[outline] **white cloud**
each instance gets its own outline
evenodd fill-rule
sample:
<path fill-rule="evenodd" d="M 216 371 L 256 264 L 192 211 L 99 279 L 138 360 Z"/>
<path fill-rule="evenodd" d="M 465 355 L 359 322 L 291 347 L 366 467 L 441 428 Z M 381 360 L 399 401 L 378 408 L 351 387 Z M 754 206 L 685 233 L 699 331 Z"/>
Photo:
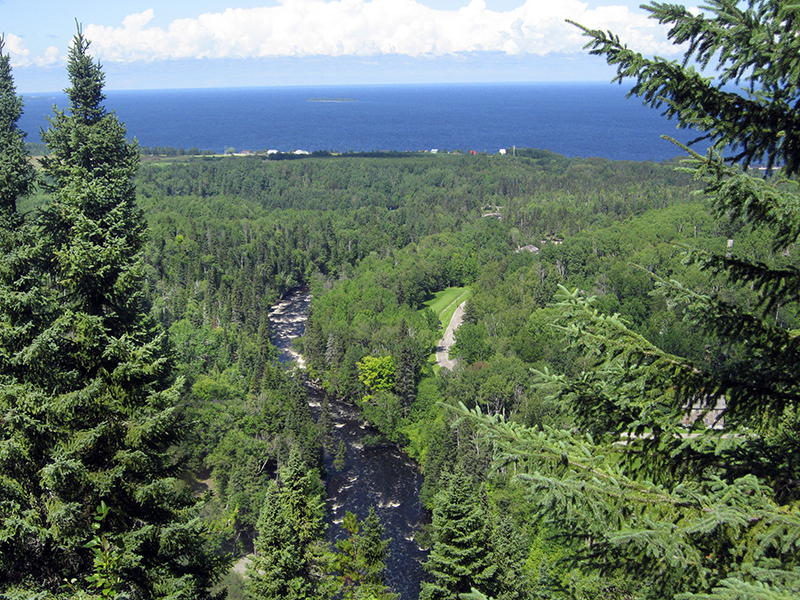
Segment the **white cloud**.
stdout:
<path fill-rule="evenodd" d="M 44 56 L 37 60 L 37 66 L 48 66 L 60 63 L 65 61 L 67 59 L 61 55 L 59 49 L 53 46 L 49 46 L 46 50 Z"/>
<path fill-rule="evenodd" d="M 11 57 L 11 63 L 13 67 L 20 66 L 24 66 L 30 63 L 30 52 L 26 47 L 21 38 L 13 34 L 6 34 L 4 37 L 4 51 Z"/>
<path fill-rule="evenodd" d="M 518 8 L 503 12 L 487 10 L 484 0 L 473 0 L 466 6 L 454 11 L 434 10 L 414 0 L 283 0 L 276 6 L 247 9 L 230 8 L 220 13 L 206 13 L 195 19 L 182 19 L 172 22 L 167 29 L 148 26 L 155 14 L 153 9 L 127 16 L 119 28 L 93 24 L 85 26 L 85 34 L 92 42 L 92 53 L 101 61 L 127 61 L 190 58 L 233 58 L 279 56 L 372 56 L 386 54 L 413 56 L 489 51 L 513 55 L 526 54 L 545 55 L 552 52 L 580 52 L 585 40 L 576 28 L 564 21 L 568 18 L 597 29 L 610 29 L 638 51 L 663 55 L 674 54 L 674 48 L 666 39 L 665 30 L 642 12 L 633 12 L 624 6 L 607 6 L 589 10 L 586 3 L 575 0 L 528 0 Z"/>
<path fill-rule="evenodd" d="M 43 56 L 32 56 L 30 51 L 20 37 L 13 34 L 6 34 L 4 37 L 4 51 L 8 53 L 11 59 L 12 68 L 34 66 L 50 66 L 64 61 L 57 48 L 52 46 L 48 47 Z"/>

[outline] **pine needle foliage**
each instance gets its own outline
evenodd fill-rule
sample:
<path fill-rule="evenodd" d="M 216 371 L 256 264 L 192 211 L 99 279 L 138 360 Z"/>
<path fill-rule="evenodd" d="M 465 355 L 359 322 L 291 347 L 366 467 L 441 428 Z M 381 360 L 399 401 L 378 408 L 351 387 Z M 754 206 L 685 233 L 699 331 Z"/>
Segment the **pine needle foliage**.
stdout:
<path fill-rule="evenodd" d="M 666 598 L 685 591 L 685 599 L 737 577 L 752 581 L 761 569 L 778 566 L 786 585 L 774 586 L 777 591 L 799 585 L 800 579 L 792 569 L 800 547 L 800 514 L 796 506 L 777 503 L 773 489 L 752 474 L 726 481 L 717 476 L 689 477 L 665 485 L 629 472 L 621 455 L 632 451 L 625 444 L 597 444 L 591 435 L 559 430 L 533 430 L 462 406 L 452 409 L 480 423 L 483 435 L 497 447 L 496 465 L 516 464 L 520 480 L 527 484 L 531 499 L 538 505 L 538 518 L 561 533 L 567 543 L 581 542 L 571 558 L 574 567 L 610 574 L 622 568 L 632 580 L 645 584 L 639 597 Z"/>
<path fill-rule="evenodd" d="M 220 574 L 225 561 L 213 556 L 205 543 L 205 527 L 195 500 L 177 478 L 181 468 L 170 451 L 184 431 L 176 407 L 183 382 L 174 377 L 172 351 L 164 334 L 151 319 L 143 291 L 144 220 L 135 203 L 134 177 L 138 164 L 137 147 L 126 140 L 124 126 L 102 106 L 103 71 L 87 53 L 89 44 L 79 29 L 68 56 L 70 110 L 57 112 L 43 138 L 51 153 L 43 163 L 51 200 L 38 216 L 14 230 L 0 227 L 0 237 L 16 236 L 16 247 L 4 246 L 0 298 L 0 592 L 27 595 L 59 593 L 65 581 L 73 592 L 86 592 L 96 581 L 114 581 L 114 591 L 131 598 L 203 598 Z M 103 553 L 115 559 L 97 567 L 95 518 L 98 507 L 103 507 Z"/>
<path fill-rule="evenodd" d="M 435 497 L 432 521 L 432 549 L 424 568 L 433 576 L 434 582 L 423 582 L 420 598 L 424 600 L 455 600 L 458 594 L 469 592 L 472 587 L 488 588 L 493 587 L 496 567 L 493 563 L 488 517 L 469 475 L 459 465 L 453 473 L 447 475 L 444 487 Z"/>
<path fill-rule="evenodd" d="M 397 600 L 398 595 L 392 592 L 386 584 L 384 574 L 390 539 L 383 539 L 385 531 L 374 509 L 370 507 L 368 515 L 363 521 L 359 521 L 354 513 L 347 512 L 342 523 L 342 527 L 346 533 L 345 537 L 336 540 L 334 544 L 335 551 L 328 553 L 326 558 L 328 575 L 328 583 L 335 598 L 340 596 L 345 600 Z"/>
<path fill-rule="evenodd" d="M 278 478 L 269 484 L 256 528 L 255 555 L 248 569 L 247 589 L 251 597 L 258 600 L 299 600 L 324 597 L 324 592 L 321 588 L 323 561 L 324 510 L 323 487 L 318 472 L 310 468 L 303 462 L 299 449 L 295 447 L 291 451 L 287 462 L 279 470 Z"/>
<path fill-rule="evenodd" d="M 800 168 L 800 131 L 796 103 L 800 89 L 800 42 L 796 35 L 800 13 L 797 3 L 774 0 L 753 0 L 743 3 L 732 0 L 709 0 L 698 15 L 679 5 L 654 2 L 641 6 L 661 23 L 670 25 L 669 38 L 674 44 L 688 44 L 682 62 L 646 57 L 626 47 L 614 33 L 588 29 L 576 23 L 592 40 L 586 45 L 591 54 L 605 57 L 608 63 L 618 69 L 614 81 L 636 80 L 629 94 L 642 97 L 646 105 L 658 108 L 665 105 L 664 115 L 678 118 L 680 126 L 702 132 L 702 137 L 724 146 L 739 147 L 732 159 L 747 166 L 754 161 L 765 161 L 768 168 L 783 164 L 787 175 L 795 175 Z M 723 89 L 726 84 L 739 85 L 743 83 L 745 94 L 732 93 Z M 703 76 L 702 69 L 714 67 L 714 79 Z"/>
<path fill-rule="evenodd" d="M 699 180 L 717 218 L 762 232 L 771 240 L 772 255 L 759 261 L 732 251 L 720 255 L 687 247 L 685 261 L 713 273 L 718 283 L 709 293 L 654 273 L 657 294 L 663 294 L 669 307 L 714 341 L 719 360 L 696 363 L 665 352 L 636 332 L 618 315 L 603 315 L 591 295 L 561 287 L 555 299 L 556 317 L 553 324 L 583 357 L 585 369 L 576 378 L 538 371 L 538 384 L 575 417 L 573 430 L 532 429 L 460 406 L 452 409 L 475 422 L 496 450 L 495 465 L 513 464 L 538 508 L 539 519 L 576 549 L 571 560 L 582 569 L 608 574 L 626 572 L 639 598 L 722 599 L 771 599 L 797 597 L 800 586 L 800 381 L 800 336 L 778 316 L 779 310 L 797 317 L 800 276 L 795 255 L 800 232 L 798 177 L 800 170 L 800 4 L 770 0 L 711 0 L 698 12 L 655 1 L 644 7 L 660 23 L 670 25 L 669 39 L 686 47 L 682 62 L 646 57 L 625 47 L 614 34 L 581 27 L 590 40 L 586 47 L 618 69 L 615 81 L 634 80 L 631 92 L 713 143 L 705 156 L 683 146 L 688 155 L 682 168 Z M 754 174 L 749 167 L 760 160 L 765 166 L 764 174 Z M 703 69 L 714 69 L 715 79 L 702 75 Z"/>
<path fill-rule="evenodd" d="M 15 209 L 17 201 L 32 193 L 35 180 L 35 172 L 25 148 L 25 133 L 20 130 L 17 124 L 23 112 L 22 98 L 17 96 L 10 65 L 10 56 L 4 53 L 4 39 L 0 35 L 0 210 L 5 217 L 20 218 Z"/>

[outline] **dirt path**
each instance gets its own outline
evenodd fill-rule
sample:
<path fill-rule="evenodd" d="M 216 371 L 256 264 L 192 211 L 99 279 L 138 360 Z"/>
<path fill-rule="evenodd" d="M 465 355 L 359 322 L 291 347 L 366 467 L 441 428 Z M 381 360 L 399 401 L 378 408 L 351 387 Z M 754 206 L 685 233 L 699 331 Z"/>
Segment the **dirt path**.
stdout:
<path fill-rule="evenodd" d="M 452 371 L 458 362 L 450 359 L 449 354 L 450 349 L 454 342 L 454 333 L 462 323 L 464 308 L 466 301 L 463 301 L 456 309 L 451 319 L 437 348 L 436 356 L 436 360 L 440 367 L 445 368 Z"/>
<path fill-rule="evenodd" d="M 253 561 L 251 559 L 249 555 L 239 559 L 233 566 L 232 570 L 244 576 L 246 573 L 247 564 Z"/>

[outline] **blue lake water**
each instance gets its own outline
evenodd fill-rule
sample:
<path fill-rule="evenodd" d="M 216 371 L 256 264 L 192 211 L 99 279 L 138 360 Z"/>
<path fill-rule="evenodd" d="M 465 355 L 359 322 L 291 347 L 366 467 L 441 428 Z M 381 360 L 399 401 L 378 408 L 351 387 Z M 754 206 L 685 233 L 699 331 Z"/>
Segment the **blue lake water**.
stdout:
<path fill-rule="evenodd" d="M 638 98 L 625 99 L 627 87 L 603 83 L 411 85 L 296 87 L 135 91 L 107 91 L 106 107 L 124 121 L 129 135 L 143 145 L 221 151 L 232 148 L 238 151 L 275 149 L 285 152 L 296 150 L 365 151 L 473 150 L 494 153 L 501 148 L 526 147 L 546 149 L 572 157 L 600 156 L 612 159 L 661 161 L 683 154 L 681 150 L 659 136 L 666 134 L 685 142 L 695 137 L 692 133 L 676 129 L 676 122 L 665 119 L 658 110 L 644 108 Z M 28 133 L 27 141 L 38 142 L 40 128 L 45 127 L 54 104 L 64 108 L 68 102 L 62 93 L 25 95 L 25 112 L 19 126 Z"/>

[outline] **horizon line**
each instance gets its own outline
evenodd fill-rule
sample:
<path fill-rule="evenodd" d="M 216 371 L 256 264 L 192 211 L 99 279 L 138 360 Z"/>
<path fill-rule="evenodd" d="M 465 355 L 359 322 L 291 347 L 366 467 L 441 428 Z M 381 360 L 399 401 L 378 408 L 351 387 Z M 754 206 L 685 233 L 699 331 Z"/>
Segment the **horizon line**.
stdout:
<path fill-rule="evenodd" d="M 459 87 L 472 86 L 477 87 L 500 86 L 568 85 L 586 84 L 609 85 L 614 83 L 608 80 L 586 79 L 570 80 L 516 81 L 503 81 L 489 82 L 483 81 L 461 82 L 416 82 L 394 83 L 357 83 L 286 84 L 245 86 L 241 85 L 225 86 L 143 88 L 105 88 L 104 92 L 116 93 L 123 92 L 147 92 L 237 90 L 290 89 L 315 88 L 356 88 L 379 87 Z M 59 90 L 17 91 L 18 96 L 28 96 L 58 94 L 65 94 L 65 89 Z"/>

